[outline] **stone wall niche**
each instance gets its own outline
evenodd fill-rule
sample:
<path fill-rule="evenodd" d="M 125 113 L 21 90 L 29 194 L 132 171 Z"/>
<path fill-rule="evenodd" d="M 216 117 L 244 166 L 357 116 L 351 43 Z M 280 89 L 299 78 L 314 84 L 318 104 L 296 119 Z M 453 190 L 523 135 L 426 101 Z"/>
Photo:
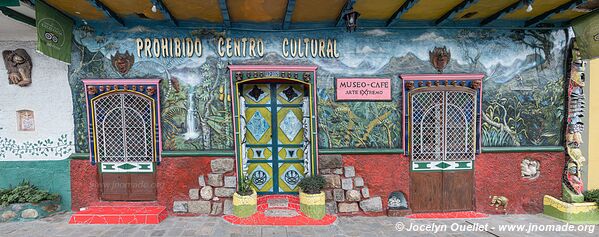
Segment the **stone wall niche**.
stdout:
<path fill-rule="evenodd" d="M 17 113 L 17 130 L 20 131 L 35 131 L 35 125 L 34 114 L 32 110 L 18 110 Z"/>

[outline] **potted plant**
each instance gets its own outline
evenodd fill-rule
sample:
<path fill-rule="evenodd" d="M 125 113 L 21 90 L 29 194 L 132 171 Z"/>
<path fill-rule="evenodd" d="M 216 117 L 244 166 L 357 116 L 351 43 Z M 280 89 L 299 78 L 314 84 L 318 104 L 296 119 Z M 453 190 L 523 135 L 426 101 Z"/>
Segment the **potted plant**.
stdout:
<path fill-rule="evenodd" d="M 315 176 L 309 176 L 302 179 L 298 185 L 300 188 L 300 210 L 307 216 L 311 218 L 321 220 L 325 215 L 325 194 L 321 191 L 325 185 L 326 181 L 323 176 L 317 175 Z"/>
<path fill-rule="evenodd" d="M 252 180 L 248 176 L 244 176 L 238 186 L 237 190 L 233 196 L 233 214 L 238 217 L 243 218 L 248 217 L 252 215 L 256 212 L 257 208 L 257 194 L 255 190 L 251 186 Z"/>

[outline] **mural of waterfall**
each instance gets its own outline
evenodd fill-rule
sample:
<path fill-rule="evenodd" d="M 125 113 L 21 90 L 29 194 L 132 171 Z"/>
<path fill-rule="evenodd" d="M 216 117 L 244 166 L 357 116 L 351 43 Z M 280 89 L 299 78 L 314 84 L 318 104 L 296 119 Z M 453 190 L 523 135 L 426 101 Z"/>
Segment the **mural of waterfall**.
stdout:
<path fill-rule="evenodd" d="M 191 87 L 188 92 L 188 105 L 186 119 L 186 125 L 187 129 L 185 134 L 183 134 L 185 139 L 185 140 L 189 140 L 198 138 L 200 135 L 197 131 L 196 118 L 195 113 L 196 115 L 195 102 L 194 97 L 195 87 Z"/>

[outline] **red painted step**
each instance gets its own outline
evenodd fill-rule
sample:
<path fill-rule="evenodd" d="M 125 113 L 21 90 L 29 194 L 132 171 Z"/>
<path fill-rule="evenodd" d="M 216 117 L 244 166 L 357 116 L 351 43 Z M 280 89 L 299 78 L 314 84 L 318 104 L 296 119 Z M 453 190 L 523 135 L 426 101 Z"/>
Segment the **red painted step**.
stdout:
<path fill-rule="evenodd" d="M 487 218 L 488 216 L 487 214 L 470 211 L 464 211 L 462 212 L 450 212 L 428 213 L 419 213 L 413 214 L 406 216 L 406 218 L 419 219 L 461 219 L 482 218 Z"/>
<path fill-rule="evenodd" d="M 118 203 L 96 203 L 97 205 L 91 206 L 83 210 L 73 214 L 70 219 L 69 224 L 157 224 L 168 217 L 168 213 L 165 206 L 149 205 L 154 203 L 132 203 L 120 202 Z"/>
<path fill-rule="evenodd" d="M 327 215 L 322 219 L 318 220 L 312 219 L 304 215 L 300 210 L 299 199 L 297 196 L 289 195 L 268 195 L 266 196 L 262 196 L 258 198 L 257 207 L 257 212 L 252 216 L 245 218 L 239 218 L 233 215 L 228 215 L 224 216 L 224 219 L 232 224 L 243 225 L 274 226 L 292 226 L 315 225 L 329 225 L 335 222 L 337 216 Z M 287 199 L 287 205 L 279 205 L 283 203 L 278 199 Z"/>

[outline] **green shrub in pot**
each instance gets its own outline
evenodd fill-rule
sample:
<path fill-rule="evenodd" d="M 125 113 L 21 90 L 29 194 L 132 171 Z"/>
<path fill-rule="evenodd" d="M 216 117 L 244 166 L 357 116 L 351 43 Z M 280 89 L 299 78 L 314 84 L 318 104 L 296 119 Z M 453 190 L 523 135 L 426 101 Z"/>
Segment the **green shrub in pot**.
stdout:
<path fill-rule="evenodd" d="M 301 180 L 298 185 L 300 188 L 300 209 L 302 213 L 311 218 L 316 219 L 321 219 L 325 216 L 326 212 L 325 203 L 325 195 L 322 191 L 325 185 L 326 181 L 323 176 L 318 175 L 313 176 L 308 176 Z"/>

